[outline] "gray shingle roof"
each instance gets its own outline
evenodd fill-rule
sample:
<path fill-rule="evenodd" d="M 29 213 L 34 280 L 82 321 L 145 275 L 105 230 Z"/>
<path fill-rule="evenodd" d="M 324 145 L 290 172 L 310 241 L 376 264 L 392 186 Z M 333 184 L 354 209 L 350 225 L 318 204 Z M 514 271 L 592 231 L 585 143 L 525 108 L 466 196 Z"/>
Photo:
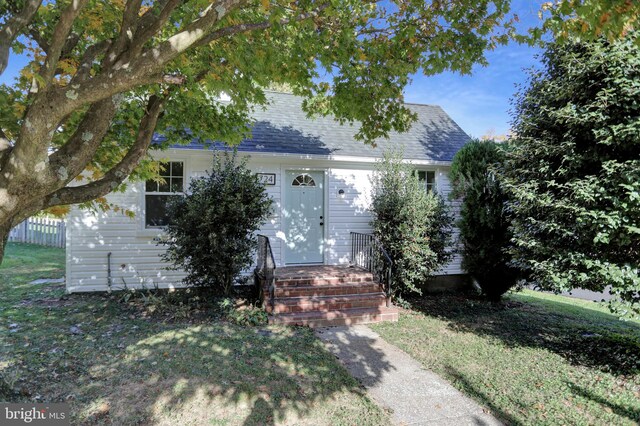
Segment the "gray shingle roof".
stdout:
<path fill-rule="evenodd" d="M 354 139 L 358 126 L 341 125 L 332 117 L 308 118 L 302 108 L 302 98 L 289 94 L 270 92 L 266 94 L 270 104 L 264 109 L 258 107 L 252 115 L 255 121 L 252 130 L 252 137 L 243 141 L 238 148 L 239 152 L 300 154 L 304 155 L 337 155 L 378 158 L 389 148 L 403 146 L 405 159 L 418 160 L 451 161 L 454 155 L 470 138 L 439 106 L 429 105 L 407 104 L 407 107 L 417 114 L 417 120 L 408 132 L 402 133 L 392 132 L 388 139 L 378 139 L 376 148 Z M 186 145 L 173 146 L 180 149 L 204 149 L 204 144 L 195 140 Z M 224 149 L 223 145 L 217 143 L 212 145 L 217 149 Z M 158 134 L 155 138 L 159 141 L 162 137 Z"/>

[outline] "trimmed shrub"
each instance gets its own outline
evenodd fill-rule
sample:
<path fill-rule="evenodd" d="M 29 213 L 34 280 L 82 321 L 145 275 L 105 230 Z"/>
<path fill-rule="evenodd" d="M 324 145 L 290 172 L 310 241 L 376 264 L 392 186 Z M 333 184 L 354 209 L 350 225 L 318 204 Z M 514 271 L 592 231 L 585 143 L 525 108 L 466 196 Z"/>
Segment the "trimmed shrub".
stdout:
<path fill-rule="evenodd" d="M 463 257 L 462 267 L 480 286 L 484 295 L 491 300 L 499 300 L 502 295 L 517 283 L 518 271 L 509 265 L 511 257 L 505 252 L 510 242 L 509 222 L 506 216 L 506 196 L 502 189 L 495 172 L 505 159 L 505 145 L 490 141 L 475 140 L 464 146 L 454 157 L 450 173 L 452 187 L 451 198 L 460 198 L 462 202 L 458 224 Z"/>
<path fill-rule="evenodd" d="M 453 219 L 444 200 L 436 192 L 427 192 L 424 182 L 420 182 L 412 165 L 403 162 L 401 152 L 385 153 L 383 158 L 378 164 L 372 179 L 372 211 L 373 219 L 371 223 L 375 234 L 393 259 L 394 265 L 394 278 L 393 289 L 396 297 L 414 293 L 421 294 L 420 286 L 437 270 L 449 261 L 452 255 L 448 248 L 451 242 L 451 228 Z"/>
<path fill-rule="evenodd" d="M 254 234 L 266 220 L 269 214 L 272 202 L 256 175 L 247 168 L 246 158 L 238 161 L 235 151 L 233 154 L 219 153 L 214 156 L 212 170 L 207 176 L 193 180 L 190 184 L 188 195 L 176 198 L 169 206 L 169 224 L 166 229 L 167 239 L 165 243 L 168 247 L 163 259 L 173 264 L 174 269 L 184 270 L 187 275 L 183 282 L 191 286 L 208 287 L 214 294 L 231 295 L 234 281 L 253 261 L 252 257 L 257 244 Z"/>

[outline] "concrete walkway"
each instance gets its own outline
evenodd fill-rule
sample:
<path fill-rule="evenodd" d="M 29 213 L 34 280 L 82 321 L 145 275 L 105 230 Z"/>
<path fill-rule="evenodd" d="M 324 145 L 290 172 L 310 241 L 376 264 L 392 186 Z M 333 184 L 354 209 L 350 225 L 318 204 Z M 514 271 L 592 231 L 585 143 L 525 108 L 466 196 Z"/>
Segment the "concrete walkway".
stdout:
<path fill-rule="evenodd" d="M 354 377 L 365 387 L 370 397 L 382 407 L 389 410 L 395 424 L 400 425 L 502 425 L 499 421 L 485 412 L 478 404 L 463 395 L 444 380 L 432 372 L 423 368 L 418 362 L 396 347 L 386 342 L 376 333 L 364 325 L 348 327 L 340 327 L 316 329 L 316 334 Z"/>

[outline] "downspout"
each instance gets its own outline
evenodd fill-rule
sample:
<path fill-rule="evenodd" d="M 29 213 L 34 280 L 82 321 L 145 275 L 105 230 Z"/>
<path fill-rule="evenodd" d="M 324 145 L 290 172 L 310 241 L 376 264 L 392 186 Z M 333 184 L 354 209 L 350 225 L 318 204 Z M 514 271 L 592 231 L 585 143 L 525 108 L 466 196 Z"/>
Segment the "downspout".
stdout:
<path fill-rule="evenodd" d="M 111 265 L 111 258 L 112 252 L 109 252 L 107 255 L 107 280 L 108 290 L 110 293 L 112 285 Z"/>

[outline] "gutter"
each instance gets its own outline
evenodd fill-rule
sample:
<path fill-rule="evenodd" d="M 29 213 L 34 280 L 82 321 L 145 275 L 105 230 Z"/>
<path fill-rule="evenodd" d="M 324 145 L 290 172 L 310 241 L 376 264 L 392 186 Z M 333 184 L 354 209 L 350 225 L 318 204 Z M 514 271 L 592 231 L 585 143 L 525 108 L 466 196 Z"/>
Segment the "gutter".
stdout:
<path fill-rule="evenodd" d="M 247 155 L 256 158 L 271 158 L 276 159 L 281 158 L 303 160 L 330 161 L 347 162 L 366 163 L 371 164 L 381 159 L 380 157 L 371 157 L 349 156 L 337 155 L 305 154 L 283 153 L 248 151 L 237 151 L 241 155 Z M 422 160 L 407 158 L 405 161 L 415 165 L 447 166 L 451 166 L 452 162 L 450 161 Z M 192 151 L 204 151 L 215 152 L 215 150 L 206 149 L 194 149 L 186 148 L 170 148 L 165 151 L 154 150 L 154 152 L 161 153 L 181 153 Z"/>

